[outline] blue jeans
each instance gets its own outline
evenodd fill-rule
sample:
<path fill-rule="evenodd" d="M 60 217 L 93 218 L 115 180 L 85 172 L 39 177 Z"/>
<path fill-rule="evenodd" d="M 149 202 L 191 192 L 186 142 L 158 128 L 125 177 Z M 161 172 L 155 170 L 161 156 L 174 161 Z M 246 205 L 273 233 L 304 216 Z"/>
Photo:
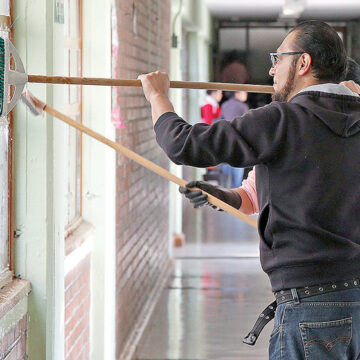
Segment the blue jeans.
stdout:
<path fill-rule="evenodd" d="M 226 187 L 237 188 L 241 186 L 243 178 L 244 172 L 244 168 L 240 168 L 232 167 L 231 166 L 227 164 L 223 164 L 221 170 L 224 175 L 229 175 L 231 180 L 229 185 L 224 187 Z"/>
<path fill-rule="evenodd" d="M 275 313 L 274 328 L 270 338 L 269 351 L 269 360 L 320 360 L 324 359 L 349 360 L 360 360 L 360 289 L 356 288 L 318 295 L 297 301 L 293 300 L 278 306 Z"/>

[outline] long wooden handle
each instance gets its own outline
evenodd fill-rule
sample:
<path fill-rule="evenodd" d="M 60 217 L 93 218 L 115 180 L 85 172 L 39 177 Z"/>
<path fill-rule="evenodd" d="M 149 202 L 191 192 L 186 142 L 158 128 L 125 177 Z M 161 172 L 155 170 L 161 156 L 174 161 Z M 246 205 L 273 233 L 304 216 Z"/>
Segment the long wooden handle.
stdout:
<path fill-rule="evenodd" d="M 47 105 L 43 108 L 46 112 L 63 121 L 73 127 L 105 144 L 119 152 L 125 156 L 148 169 L 180 186 L 186 187 L 185 186 L 187 182 L 147 159 L 119 144 L 114 142 L 89 128 L 75 121 L 70 118 Z M 234 208 L 210 194 L 200 190 L 208 195 L 208 201 L 225 211 L 244 221 L 257 229 L 257 224 L 256 220 Z"/>
<path fill-rule="evenodd" d="M 28 82 L 41 83 L 67 84 L 86 85 L 116 86 L 142 87 L 140 80 L 127 80 L 104 78 L 94 78 L 72 77 L 49 76 L 35 75 L 28 75 Z M 170 81 L 170 87 L 173 88 L 196 89 L 238 91 L 242 91 L 258 93 L 273 93 L 274 91 L 272 86 L 261 85 L 241 84 L 226 83 L 204 82 L 176 81 Z"/>

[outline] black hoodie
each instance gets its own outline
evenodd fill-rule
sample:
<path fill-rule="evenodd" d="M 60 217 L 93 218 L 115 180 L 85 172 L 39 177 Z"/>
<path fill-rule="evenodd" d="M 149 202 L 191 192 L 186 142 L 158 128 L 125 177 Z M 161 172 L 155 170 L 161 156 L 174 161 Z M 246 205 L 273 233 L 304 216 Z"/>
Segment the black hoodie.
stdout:
<path fill-rule="evenodd" d="M 269 275 L 273 291 L 284 289 L 322 284 L 360 277 L 360 98 L 340 85 L 328 84 L 309 88 L 299 93 L 288 102 L 275 102 L 250 112 L 232 121 L 220 121 L 210 126 L 202 123 L 191 126 L 174 113 L 164 113 L 155 124 L 156 140 L 173 162 L 180 164 L 201 167 L 213 166 L 224 162 L 236 167 L 256 166 L 256 183 L 260 213 L 258 224 L 261 263 L 264 271 Z M 319 88 L 323 91 L 312 91 Z M 338 95 L 343 92 L 349 95 Z"/>

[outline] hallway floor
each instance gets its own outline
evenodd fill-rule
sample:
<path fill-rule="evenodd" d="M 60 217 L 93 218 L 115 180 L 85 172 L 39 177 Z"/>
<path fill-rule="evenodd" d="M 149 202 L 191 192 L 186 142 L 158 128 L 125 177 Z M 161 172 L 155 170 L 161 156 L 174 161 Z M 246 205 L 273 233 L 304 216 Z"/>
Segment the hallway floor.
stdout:
<path fill-rule="evenodd" d="M 195 210 L 187 206 L 184 213 L 184 226 L 187 242 L 184 247 L 174 249 L 175 261 L 174 273 L 161 295 L 152 317 L 137 348 L 136 359 L 143 360 L 163 360 L 167 359 L 200 360 L 208 359 L 229 360 L 241 359 L 252 360 L 267 359 L 268 343 L 273 324 L 272 322 L 265 327 L 255 347 L 243 344 L 242 339 L 250 330 L 261 311 L 273 300 L 269 280 L 260 267 L 258 255 L 258 238 L 257 231 L 229 214 L 217 212 L 209 208 Z"/>

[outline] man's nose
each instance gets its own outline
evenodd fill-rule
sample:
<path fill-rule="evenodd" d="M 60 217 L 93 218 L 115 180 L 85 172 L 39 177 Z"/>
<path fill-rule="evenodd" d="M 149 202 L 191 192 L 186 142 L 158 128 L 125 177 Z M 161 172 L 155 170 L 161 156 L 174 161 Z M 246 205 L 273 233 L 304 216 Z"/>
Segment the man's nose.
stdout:
<path fill-rule="evenodd" d="M 269 71 L 269 75 L 273 77 L 275 73 L 275 71 L 274 67 L 271 67 Z"/>

